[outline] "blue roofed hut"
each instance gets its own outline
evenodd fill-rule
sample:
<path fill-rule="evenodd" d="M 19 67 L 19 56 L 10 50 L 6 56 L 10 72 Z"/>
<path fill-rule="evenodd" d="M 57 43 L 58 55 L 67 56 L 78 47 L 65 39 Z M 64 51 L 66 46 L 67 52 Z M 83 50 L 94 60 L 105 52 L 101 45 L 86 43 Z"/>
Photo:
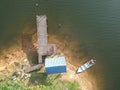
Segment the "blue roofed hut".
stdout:
<path fill-rule="evenodd" d="M 47 58 L 45 60 L 45 65 L 46 73 L 49 74 L 61 73 L 66 72 L 66 61 L 64 56 L 61 56 L 61 57 Z"/>

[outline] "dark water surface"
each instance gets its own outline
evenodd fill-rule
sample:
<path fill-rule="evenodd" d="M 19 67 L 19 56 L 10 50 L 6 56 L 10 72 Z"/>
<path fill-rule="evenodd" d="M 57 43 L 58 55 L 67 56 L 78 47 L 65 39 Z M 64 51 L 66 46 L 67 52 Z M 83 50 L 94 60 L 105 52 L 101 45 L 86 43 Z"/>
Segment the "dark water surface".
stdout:
<path fill-rule="evenodd" d="M 82 52 L 85 52 L 88 57 L 92 58 L 94 57 L 97 61 L 98 65 L 102 68 L 102 71 L 98 72 L 99 73 L 104 76 L 105 82 L 100 84 L 105 84 L 104 86 L 105 90 L 120 90 L 119 84 L 120 78 L 120 25 L 120 0 L 73 0 L 22 0 L 4 0 L 0 1 L 0 51 L 4 48 L 9 46 L 12 41 L 14 41 L 15 37 L 20 36 L 24 27 L 28 26 L 35 27 L 35 15 L 37 14 L 41 15 L 42 14 L 46 14 L 48 18 L 48 33 L 50 34 L 54 34 L 60 36 L 69 34 L 70 39 L 77 41 L 79 43 L 78 47 L 72 47 L 74 48 L 78 48 L 79 51 L 82 46 L 84 48 Z M 38 3 L 38 6 L 35 6 L 36 3 Z M 98 80 L 100 79 L 99 77 Z"/>

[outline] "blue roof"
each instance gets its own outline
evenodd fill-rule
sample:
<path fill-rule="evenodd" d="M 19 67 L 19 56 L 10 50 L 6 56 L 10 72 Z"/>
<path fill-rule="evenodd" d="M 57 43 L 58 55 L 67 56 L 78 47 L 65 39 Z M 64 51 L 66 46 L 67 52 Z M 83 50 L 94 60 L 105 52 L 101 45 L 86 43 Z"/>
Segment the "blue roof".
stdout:
<path fill-rule="evenodd" d="M 45 61 L 45 67 L 51 67 L 62 66 L 66 66 L 66 64 L 65 57 L 63 56 L 59 57 L 51 58 L 46 58 Z"/>
<path fill-rule="evenodd" d="M 46 58 L 45 61 L 45 65 L 46 73 L 49 74 L 61 73 L 66 72 L 66 62 L 65 57 L 61 56 L 61 57 L 50 58 Z"/>
<path fill-rule="evenodd" d="M 66 66 L 59 66 L 55 67 L 49 67 L 44 69 L 46 69 L 46 73 L 49 74 L 51 74 L 62 73 L 66 72 Z"/>

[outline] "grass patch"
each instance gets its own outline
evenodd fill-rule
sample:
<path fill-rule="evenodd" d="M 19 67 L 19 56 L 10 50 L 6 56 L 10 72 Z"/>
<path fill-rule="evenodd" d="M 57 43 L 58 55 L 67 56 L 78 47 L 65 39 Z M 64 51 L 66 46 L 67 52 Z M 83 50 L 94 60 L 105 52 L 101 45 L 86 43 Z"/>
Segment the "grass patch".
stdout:
<path fill-rule="evenodd" d="M 0 82 L 0 90 L 29 90 L 29 88 L 28 87 L 24 87 L 23 83 L 22 82 L 12 81 L 14 80 L 10 80 L 5 82 Z"/>
<path fill-rule="evenodd" d="M 69 90 L 78 90 L 79 86 L 80 85 L 76 82 L 73 83 L 67 82 L 66 81 L 65 85 L 68 89 Z"/>
<path fill-rule="evenodd" d="M 78 90 L 79 86 L 80 85 L 76 82 L 70 83 L 72 82 L 64 82 L 58 79 L 61 77 L 61 74 L 54 74 L 48 75 L 45 73 L 37 72 L 33 72 L 31 75 L 31 80 L 29 81 L 34 82 L 36 80 L 38 83 L 39 88 L 42 90 Z"/>
<path fill-rule="evenodd" d="M 31 79 L 30 77 L 29 83 L 33 85 L 25 86 L 24 87 L 24 82 L 10 80 L 2 82 L 0 82 L 0 90 L 80 90 L 78 89 L 79 85 L 77 82 L 72 83 L 70 82 L 64 82 L 58 79 L 61 77 L 61 74 L 59 74 L 47 75 L 46 73 L 36 72 L 32 72 L 31 75 Z M 37 84 L 34 84 L 35 81 L 37 81 Z"/>

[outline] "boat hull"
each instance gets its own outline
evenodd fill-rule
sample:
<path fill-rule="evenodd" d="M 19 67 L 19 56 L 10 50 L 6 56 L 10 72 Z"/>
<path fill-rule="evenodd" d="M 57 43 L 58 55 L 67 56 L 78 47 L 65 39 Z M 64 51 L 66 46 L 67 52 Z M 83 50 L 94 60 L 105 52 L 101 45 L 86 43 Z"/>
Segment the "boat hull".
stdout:
<path fill-rule="evenodd" d="M 91 59 L 91 60 L 85 63 L 84 65 L 80 66 L 76 72 L 76 73 L 80 73 L 86 70 L 91 67 L 95 64 L 96 60 Z"/>

